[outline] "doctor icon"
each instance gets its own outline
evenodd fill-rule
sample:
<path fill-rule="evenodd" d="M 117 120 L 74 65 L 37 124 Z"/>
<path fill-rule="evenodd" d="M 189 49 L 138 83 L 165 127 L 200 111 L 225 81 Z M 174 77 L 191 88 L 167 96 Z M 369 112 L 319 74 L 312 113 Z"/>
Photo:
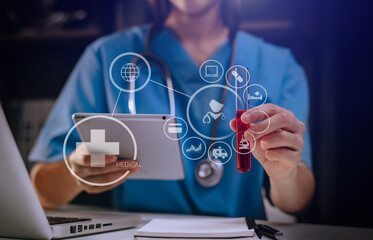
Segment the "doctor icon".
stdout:
<path fill-rule="evenodd" d="M 218 119 L 219 117 L 221 120 L 225 120 L 225 116 L 223 112 L 221 112 L 221 111 L 224 106 L 224 105 L 213 99 L 212 99 L 209 104 L 211 111 L 209 111 L 204 115 L 203 119 L 203 123 L 208 124 L 210 124 L 214 119 L 214 121 Z"/>

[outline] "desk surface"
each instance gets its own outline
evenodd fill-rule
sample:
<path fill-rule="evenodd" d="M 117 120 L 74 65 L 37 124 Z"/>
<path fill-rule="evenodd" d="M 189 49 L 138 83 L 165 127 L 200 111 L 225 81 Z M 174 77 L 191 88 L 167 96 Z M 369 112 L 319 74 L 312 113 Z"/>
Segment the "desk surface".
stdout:
<path fill-rule="evenodd" d="M 285 240 L 329 240 L 336 239 L 340 240 L 365 239 L 372 239 L 373 233 L 373 229 L 359 228 L 349 227 L 333 226 L 309 224 L 281 224 L 271 223 L 264 221 L 256 221 L 259 223 L 264 223 L 281 230 L 284 234 Z M 208 216 L 179 215 L 175 214 L 166 214 L 144 213 L 136 213 L 142 216 L 142 221 L 140 225 L 135 228 L 100 234 L 74 238 L 74 240 L 99 240 L 103 239 L 108 240 L 122 240 L 129 239 L 134 240 L 133 236 L 137 228 L 140 228 L 154 218 L 182 218 L 186 219 L 205 218 L 213 218 Z M 78 210 L 82 209 L 81 206 L 69 206 L 65 209 L 72 210 Z M 93 210 L 89 207 L 86 207 L 85 210 Z M 268 238 L 262 237 L 263 240 Z M 104 209 L 99 209 L 104 211 Z"/>
<path fill-rule="evenodd" d="M 270 223 L 263 221 L 257 221 L 260 223 L 264 223 L 281 230 L 284 234 L 285 240 L 332 240 L 336 239 L 340 240 L 365 239 L 372 239 L 373 233 L 373 229 L 356 228 L 348 227 L 327 226 L 323 225 L 305 224 L 280 224 Z M 155 214 L 139 213 L 142 217 L 142 223 L 138 227 L 133 229 L 123 230 L 112 232 L 95 235 L 79 237 L 73 239 L 86 240 L 99 240 L 104 239 L 109 240 L 115 240 L 134 239 L 133 236 L 136 230 L 136 229 L 141 227 L 152 219 L 155 218 L 205 218 L 207 217 L 199 216 L 171 215 L 169 214 Z M 270 239 L 265 237 L 264 237 L 261 239 Z"/>
<path fill-rule="evenodd" d="M 373 229 L 349 227 L 333 226 L 309 224 L 281 224 L 271 223 L 264 221 L 258 221 L 258 223 L 264 223 L 281 230 L 284 234 L 284 238 L 287 240 L 331 240 L 336 239 L 340 240 L 365 239 L 372 239 L 373 233 Z M 137 228 L 140 228 L 154 218 L 182 218 L 186 219 L 207 218 L 213 218 L 208 216 L 179 215 L 173 214 L 164 214 L 142 213 L 136 213 L 142 216 L 142 221 L 140 225 L 135 228 L 86 236 L 72 238 L 75 240 L 99 240 L 103 239 L 108 240 L 125 240 L 129 239 L 134 240 L 133 236 Z M 77 211 L 75 210 L 102 211 L 108 212 L 103 209 L 90 208 L 75 206 L 70 206 L 61 210 L 69 210 Z M 261 239 L 269 239 L 264 237 Z M 117 211 L 116 214 L 120 214 Z"/>

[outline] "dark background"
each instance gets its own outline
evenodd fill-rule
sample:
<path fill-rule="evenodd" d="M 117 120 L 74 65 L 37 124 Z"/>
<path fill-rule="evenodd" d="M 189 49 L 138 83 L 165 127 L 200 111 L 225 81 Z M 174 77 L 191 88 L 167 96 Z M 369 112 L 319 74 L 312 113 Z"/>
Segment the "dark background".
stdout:
<path fill-rule="evenodd" d="M 312 138 L 314 171 L 317 183 L 316 194 L 310 208 L 298 216 L 301 222 L 373 227 L 372 212 L 373 214 L 372 133 L 371 127 L 373 113 L 370 98 L 373 86 L 372 29 L 373 18 L 371 1 L 355 0 L 314 0 L 310 1 L 288 0 L 244 0 L 245 6 L 242 10 L 245 17 L 242 28 L 273 43 L 291 48 L 297 59 L 304 67 L 309 81 L 311 96 L 311 105 L 310 126 Z M 0 99 L 21 149 L 26 147 L 22 142 L 23 135 L 21 107 L 26 103 L 43 99 L 54 100 L 58 95 L 74 65 L 84 49 L 89 43 L 103 35 L 128 28 L 133 25 L 151 21 L 152 17 L 146 0 L 110 0 L 106 1 L 94 0 L 7 0 L 0 3 Z M 95 201 L 84 195 L 79 200 L 94 202 L 105 205 L 110 203 L 104 196 L 95 196 Z M 35 140 L 31 137 L 26 137 L 29 144 Z M 29 147 L 23 151 L 24 156 L 29 151 Z"/>

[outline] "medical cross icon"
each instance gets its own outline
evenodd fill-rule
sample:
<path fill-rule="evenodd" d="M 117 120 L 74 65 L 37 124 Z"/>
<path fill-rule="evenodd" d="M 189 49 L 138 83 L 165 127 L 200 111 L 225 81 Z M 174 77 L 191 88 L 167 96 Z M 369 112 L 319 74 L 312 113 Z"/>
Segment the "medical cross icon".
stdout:
<path fill-rule="evenodd" d="M 105 130 L 103 129 L 91 129 L 90 132 L 90 142 L 77 142 L 76 145 L 77 149 L 81 149 L 77 147 L 80 146 L 78 145 L 84 144 L 91 158 L 90 161 L 90 166 L 93 167 L 105 167 L 105 155 L 119 155 L 119 142 L 106 142 L 105 137 Z M 85 153 L 79 152 L 83 155 Z"/>

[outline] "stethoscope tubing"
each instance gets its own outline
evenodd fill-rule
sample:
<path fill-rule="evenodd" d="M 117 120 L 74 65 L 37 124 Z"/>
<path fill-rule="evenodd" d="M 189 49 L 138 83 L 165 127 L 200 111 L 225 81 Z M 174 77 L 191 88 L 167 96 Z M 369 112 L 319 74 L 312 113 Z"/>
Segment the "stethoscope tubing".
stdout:
<path fill-rule="evenodd" d="M 151 26 L 148 32 L 145 42 L 145 50 L 141 55 L 148 60 L 160 66 L 162 75 L 166 81 L 168 92 L 170 112 L 170 115 L 175 116 L 176 110 L 173 84 L 170 70 L 165 62 L 157 56 L 151 52 L 151 39 L 155 32 L 155 27 Z M 218 184 L 222 178 L 223 172 L 223 168 L 222 164 L 218 164 L 213 162 L 207 158 L 200 161 L 197 166 L 195 173 L 196 178 L 199 183 L 203 186 L 208 187 L 212 187 Z M 129 83 L 129 87 L 131 91 L 129 93 L 128 107 L 131 114 L 136 114 L 135 95 L 135 81 Z M 236 57 L 236 44 L 235 39 L 236 33 L 229 33 L 229 41 L 231 45 L 230 67 L 234 65 Z M 208 178 L 204 178 L 199 175 L 199 172 L 203 164 L 209 164 L 210 167 L 213 174 Z M 217 136 L 218 126 L 221 119 L 218 119 L 213 123 L 211 135 L 213 137 Z M 225 102 L 228 92 L 227 90 L 224 90 L 220 99 L 220 102 Z M 140 58 L 136 58 L 131 62 L 136 64 Z M 231 80 L 231 76 L 229 74 L 229 81 Z M 218 159 L 215 161 L 219 161 Z M 211 145 L 211 139 L 210 142 Z"/>

